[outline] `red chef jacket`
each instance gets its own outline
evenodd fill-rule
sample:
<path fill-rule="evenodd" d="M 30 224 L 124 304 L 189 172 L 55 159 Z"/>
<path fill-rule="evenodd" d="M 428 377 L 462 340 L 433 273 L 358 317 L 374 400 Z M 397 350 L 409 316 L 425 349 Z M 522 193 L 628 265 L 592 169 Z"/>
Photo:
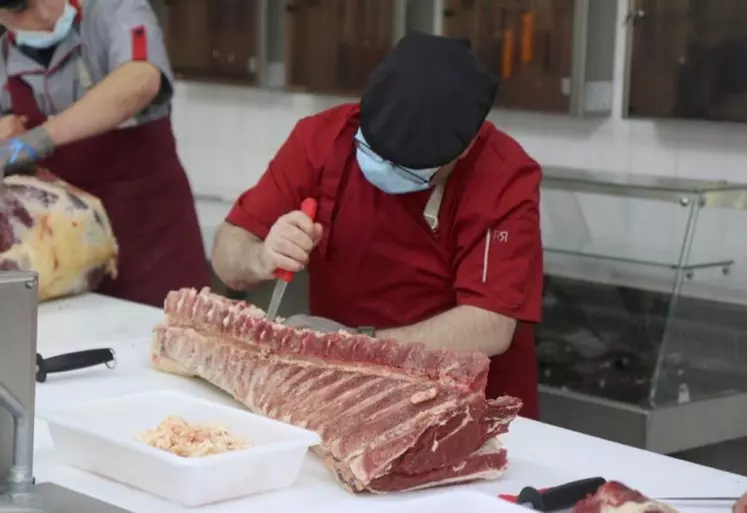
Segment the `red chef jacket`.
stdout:
<path fill-rule="evenodd" d="M 524 400 L 523 416 L 537 419 L 539 412 L 533 326 L 540 318 L 543 271 L 539 216 L 540 168 L 514 140 L 486 121 L 469 151 L 457 164 L 447 182 L 440 210 L 438 229 L 434 232 L 422 216 L 431 191 L 391 196 L 371 185 L 362 174 L 355 158 L 354 136 L 359 124 L 359 104 L 346 104 L 300 120 L 257 184 L 240 196 L 226 220 L 264 239 L 279 216 L 298 209 L 303 199 L 314 196 L 319 202 L 317 217 L 325 232 L 309 261 L 310 313 L 353 327 L 370 326 L 382 329 L 414 324 L 460 305 L 472 305 L 519 320 L 514 338 L 508 351 L 491 359 L 487 393 L 489 397 L 507 394 Z"/>

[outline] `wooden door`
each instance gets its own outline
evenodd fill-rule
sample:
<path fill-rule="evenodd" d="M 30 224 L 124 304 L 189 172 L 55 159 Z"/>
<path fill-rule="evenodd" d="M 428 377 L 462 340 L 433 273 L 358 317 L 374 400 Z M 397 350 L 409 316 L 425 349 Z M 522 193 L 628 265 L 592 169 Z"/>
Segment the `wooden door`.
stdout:
<path fill-rule="evenodd" d="M 337 0 L 289 0 L 286 4 L 286 79 L 288 88 L 319 92 L 327 92 L 335 90 L 336 86 L 337 51 L 336 47 L 337 17 Z"/>
<path fill-rule="evenodd" d="M 395 0 L 291 0 L 286 3 L 287 50 L 286 63 L 288 88 L 313 92 L 337 94 L 359 94 L 365 85 L 368 76 L 392 46 L 394 25 Z"/>
<path fill-rule="evenodd" d="M 358 92 L 364 88 L 369 75 L 381 61 L 392 46 L 394 34 L 394 0 L 338 0 L 338 30 L 337 83 L 340 90 Z"/>
<path fill-rule="evenodd" d="M 570 105 L 569 91 L 563 86 L 570 81 L 572 58 L 574 0 L 446 0 L 444 13 L 444 31 L 447 36 L 468 37 L 483 65 L 501 78 L 501 84 L 496 104 L 502 107 L 554 112 L 568 112 Z"/>
<path fill-rule="evenodd" d="M 245 81 L 252 83 L 256 80 L 259 63 L 258 54 L 259 8 L 257 0 L 211 0 L 210 11 L 213 38 L 212 63 L 212 70 L 218 76 Z"/>
<path fill-rule="evenodd" d="M 167 47 L 172 66 L 176 74 L 185 76 L 194 75 L 209 76 L 212 59 L 212 35 L 209 20 L 209 3 L 216 0 L 179 0 L 167 3 L 167 10 L 168 28 L 166 32 Z"/>
<path fill-rule="evenodd" d="M 747 3 L 742 0 L 721 0 L 717 3 L 698 0 L 635 0 L 633 12 L 641 15 L 632 17 L 632 46 L 628 106 L 628 115 L 636 117 L 668 117 L 747 122 L 747 14 Z"/>
<path fill-rule="evenodd" d="M 634 24 L 632 34 L 631 77 L 629 88 L 629 115 L 636 116 L 667 117 L 673 115 L 677 101 L 677 77 L 679 68 L 684 62 L 687 51 L 687 42 L 690 36 L 690 28 L 684 22 L 691 7 L 691 0 L 681 0 L 677 2 L 655 1 L 657 2 L 637 1 L 634 6 L 636 10 L 645 10 L 645 18 L 629 20 Z M 672 23 L 661 24 L 662 19 L 671 19 Z M 662 29 L 666 27 L 673 31 L 665 35 Z"/>

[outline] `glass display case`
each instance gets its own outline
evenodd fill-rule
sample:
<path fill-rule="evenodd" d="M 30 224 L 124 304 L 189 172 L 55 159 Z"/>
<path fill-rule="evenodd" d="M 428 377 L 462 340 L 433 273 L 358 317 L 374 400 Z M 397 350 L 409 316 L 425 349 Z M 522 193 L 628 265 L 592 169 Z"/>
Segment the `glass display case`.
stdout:
<path fill-rule="evenodd" d="M 543 243 L 545 250 L 545 290 L 543 300 L 543 320 L 536 333 L 543 421 L 658 452 L 671 453 L 747 436 L 747 263 L 747 184 L 739 184 L 546 168 L 542 188 Z"/>
<path fill-rule="evenodd" d="M 678 118 L 747 122 L 747 3 L 742 0 L 630 0 L 631 9 L 629 19 L 629 41 L 628 114 L 633 117 Z"/>

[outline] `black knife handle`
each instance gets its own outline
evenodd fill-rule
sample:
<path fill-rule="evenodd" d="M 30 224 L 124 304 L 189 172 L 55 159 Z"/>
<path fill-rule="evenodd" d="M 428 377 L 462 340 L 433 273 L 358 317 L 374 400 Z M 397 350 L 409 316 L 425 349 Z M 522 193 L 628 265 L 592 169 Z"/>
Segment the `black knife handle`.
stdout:
<path fill-rule="evenodd" d="M 531 487 L 527 487 L 523 488 L 517 498 L 517 504 L 531 504 L 535 510 L 545 512 L 552 512 L 567 509 L 572 507 L 578 502 L 590 495 L 594 494 L 606 481 L 603 477 L 596 477 L 571 482 L 541 491 Z"/>
<path fill-rule="evenodd" d="M 76 352 L 68 353 L 45 359 L 38 353 L 36 357 L 37 370 L 36 377 L 37 382 L 42 383 L 46 381 L 48 374 L 64 372 L 86 368 L 95 366 L 105 364 L 110 368 L 114 367 L 116 363 L 114 350 L 108 349 L 95 349 Z"/>

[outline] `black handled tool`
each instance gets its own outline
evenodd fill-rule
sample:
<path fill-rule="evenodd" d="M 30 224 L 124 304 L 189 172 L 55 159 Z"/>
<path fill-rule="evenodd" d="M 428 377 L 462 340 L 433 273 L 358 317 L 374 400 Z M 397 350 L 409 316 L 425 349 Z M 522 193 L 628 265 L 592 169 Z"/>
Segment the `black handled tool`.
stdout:
<path fill-rule="evenodd" d="M 47 380 L 48 374 L 64 372 L 86 368 L 101 365 L 105 365 L 112 370 L 116 365 L 115 352 L 111 349 L 95 349 L 63 354 L 45 359 L 41 355 L 37 353 L 36 358 L 36 382 L 43 383 Z"/>
<path fill-rule="evenodd" d="M 527 487 L 523 488 L 517 497 L 516 503 L 521 506 L 530 507 L 536 511 L 547 512 L 554 512 L 568 509 L 588 496 L 593 494 L 607 481 L 601 477 L 596 477 L 575 481 L 554 487 L 541 490 L 531 487 Z"/>

